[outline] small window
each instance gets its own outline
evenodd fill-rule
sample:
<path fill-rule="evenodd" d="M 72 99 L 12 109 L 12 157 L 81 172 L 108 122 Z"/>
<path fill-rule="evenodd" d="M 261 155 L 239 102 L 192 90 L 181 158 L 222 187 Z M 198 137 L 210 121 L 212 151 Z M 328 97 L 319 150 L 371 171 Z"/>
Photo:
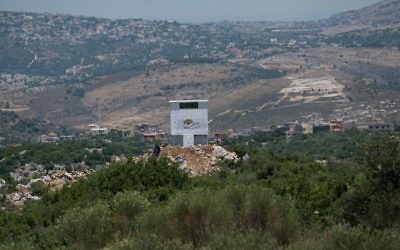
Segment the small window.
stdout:
<path fill-rule="evenodd" d="M 180 103 L 179 106 L 180 109 L 198 109 L 199 107 L 199 106 L 198 102 L 189 102 L 185 103 Z"/>

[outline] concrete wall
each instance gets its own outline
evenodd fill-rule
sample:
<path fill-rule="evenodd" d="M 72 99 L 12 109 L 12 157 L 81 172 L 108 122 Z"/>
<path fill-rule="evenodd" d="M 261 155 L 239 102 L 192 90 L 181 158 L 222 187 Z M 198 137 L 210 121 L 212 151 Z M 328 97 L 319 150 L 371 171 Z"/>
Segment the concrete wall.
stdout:
<path fill-rule="evenodd" d="M 179 105 L 177 108 L 175 107 L 180 103 L 171 103 L 171 135 L 197 134 L 200 135 L 208 135 L 208 110 L 205 104 L 199 102 L 199 109 L 179 109 Z M 187 123 L 187 121 L 191 121 L 191 124 Z"/>
<path fill-rule="evenodd" d="M 198 102 L 198 108 L 192 108 L 188 109 L 180 108 L 180 101 L 170 101 L 171 109 L 170 117 L 171 119 L 171 145 L 178 145 L 189 146 L 199 144 L 208 144 L 207 138 L 209 130 L 208 129 L 208 101 L 200 101 L 195 100 L 191 101 L 182 101 L 183 103 L 192 102 Z"/>

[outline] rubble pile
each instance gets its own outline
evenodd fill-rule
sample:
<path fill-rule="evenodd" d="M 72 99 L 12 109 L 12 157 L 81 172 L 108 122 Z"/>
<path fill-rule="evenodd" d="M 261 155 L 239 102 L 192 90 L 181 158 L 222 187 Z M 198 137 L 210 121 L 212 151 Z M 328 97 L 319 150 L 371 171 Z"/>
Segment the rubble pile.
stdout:
<path fill-rule="evenodd" d="M 30 192 L 31 191 L 24 190 L 26 191 L 22 191 L 14 192 L 10 194 L 6 195 L 6 202 L 10 203 L 11 205 L 18 206 L 23 206 L 27 200 L 40 200 L 40 197 L 32 195 Z"/>
<path fill-rule="evenodd" d="M 53 190 L 57 190 L 63 187 L 64 185 L 78 181 L 79 179 L 87 176 L 95 172 L 94 170 L 90 169 L 85 169 L 87 170 L 79 171 L 73 171 L 70 173 L 63 170 L 59 170 L 49 171 L 47 175 L 43 176 L 42 179 L 46 186 L 48 186 L 53 192 Z"/>
<path fill-rule="evenodd" d="M 10 173 L 10 175 L 17 183 L 15 192 L 4 195 L 0 198 L 7 203 L 16 206 L 23 206 L 28 200 L 40 200 L 40 197 L 32 194 L 35 184 L 39 183 L 53 191 L 61 188 L 64 186 L 77 181 L 91 174 L 96 171 L 90 169 L 66 171 L 63 166 L 56 166 L 54 170 L 46 170 L 43 166 L 37 165 L 28 165 L 21 167 Z M 161 148 L 160 156 L 164 156 L 179 164 L 180 168 L 193 177 L 202 175 L 220 170 L 220 163 L 224 161 L 238 161 L 239 159 L 236 153 L 227 151 L 223 147 L 214 145 L 200 145 L 191 147 L 167 146 Z M 0 180 L 0 188 L 8 189 L 9 185 L 4 180 Z M 139 159 L 147 159 L 152 155 L 151 151 Z"/>
<path fill-rule="evenodd" d="M 3 188 L 9 187 L 8 186 L 5 180 L 4 180 L 0 178 L 0 189 Z"/>
<path fill-rule="evenodd" d="M 39 196 L 32 195 L 32 187 L 35 183 L 40 182 L 46 187 L 47 187 L 52 191 L 57 190 L 61 188 L 65 185 L 78 181 L 78 179 L 83 178 L 93 173 L 95 171 L 90 169 L 86 169 L 81 171 L 74 171 L 68 172 L 64 170 L 46 170 L 40 166 L 33 167 L 29 166 L 24 166 L 26 167 L 19 168 L 9 174 L 15 181 L 19 183 L 16 187 L 16 191 L 5 196 L 5 202 L 17 206 L 23 206 L 26 201 L 31 200 L 40 200 Z"/>
<path fill-rule="evenodd" d="M 178 163 L 181 169 L 185 171 L 191 176 L 198 176 L 217 171 L 220 169 L 220 163 L 224 161 L 238 161 L 238 157 L 235 152 L 230 152 L 226 150 L 221 146 L 209 145 L 199 145 L 197 146 L 189 147 L 167 146 L 161 148 L 161 156 L 165 156 L 173 161 Z"/>

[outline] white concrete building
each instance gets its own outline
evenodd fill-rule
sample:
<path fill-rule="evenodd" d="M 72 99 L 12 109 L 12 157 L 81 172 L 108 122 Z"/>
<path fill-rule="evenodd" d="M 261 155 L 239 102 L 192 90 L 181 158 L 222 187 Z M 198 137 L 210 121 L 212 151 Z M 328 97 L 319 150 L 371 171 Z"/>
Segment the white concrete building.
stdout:
<path fill-rule="evenodd" d="M 208 143 L 208 100 L 173 100 L 169 101 L 171 108 L 170 118 L 171 120 L 171 145 L 191 146 L 201 144 L 203 145 Z"/>
<path fill-rule="evenodd" d="M 313 125 L 306 123 L 302 123 L 302 134 L 313 134 Z"/>

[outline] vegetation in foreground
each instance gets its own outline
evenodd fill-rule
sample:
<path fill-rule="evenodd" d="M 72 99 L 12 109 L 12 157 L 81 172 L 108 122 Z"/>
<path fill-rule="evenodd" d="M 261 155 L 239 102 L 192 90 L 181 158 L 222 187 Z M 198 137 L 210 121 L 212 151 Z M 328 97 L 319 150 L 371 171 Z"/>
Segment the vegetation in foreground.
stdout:
<path fill-rule="evenodd" d="M 91 176 L 57 192 L 46 192 L 40 202 L 30 204 L 21 211 L 3 211 L 0 215 L 0 249 L 97 249 L 101 248 L 112 249 L 398 249 L 400 242 L 400 140 L 397 136 L 386 134 L 374 134 L 368 136 L 351 157 L 338 160 L 330 160 L 326 166 L 286 154 L 280 154 L 258 146 L 233 146 L 239 154 L 248 153 L 251 159 L 236 164 L 226 163 L 221 172 L 206 176 L 189 179 L 175 164 L 165 159 L 151 159 L 147 162 L 129 162 L 115 164 Z"/>
<path fill-rule="evenodd" d="M 123 158 L 128 158 L 137 155 L 143 154 L 146 148 L 146 144 L 142 143 L 137 136 L 131 137 L 126 137 L 122 132 L 113 130 L 107 135 L 98 135 L 82 139 L 78 139 L 70 141 L 63 141 L 59 143 L 48 143 L 38 144 L 28 143 L 17 146 L 0 148 L 0 178 L 6 179 L 8 182 L 12 182 L 9 172 L 13 171 L 17 168 L 27 164 L 36 165 L 42 165 L 47 169 L 53 169 L 55 165 L 59 165 L 71 168 L 75 168 L 80 166 L 87 167 L 94 169 L 97 166 L 103 166 L 112 162 L 112 158 L 116 156 Z"/>

